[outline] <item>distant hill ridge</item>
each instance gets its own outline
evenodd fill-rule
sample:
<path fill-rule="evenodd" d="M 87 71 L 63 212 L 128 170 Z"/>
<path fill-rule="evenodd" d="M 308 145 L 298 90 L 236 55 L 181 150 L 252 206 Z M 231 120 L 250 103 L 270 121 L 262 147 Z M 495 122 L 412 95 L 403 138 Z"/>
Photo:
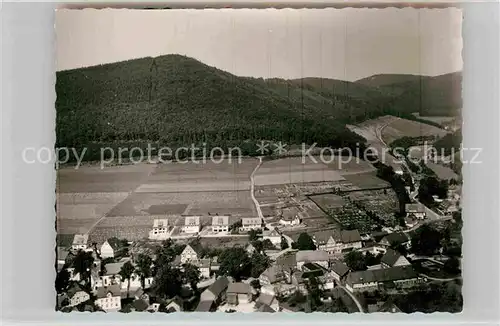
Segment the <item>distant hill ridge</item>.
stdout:
<path fill-rule="evenodd" d="M 56 85 L 57 97 L 56 103 L 57 117 L 57 146 L 83 146 L 90 143 L 144 140 L 180 144 L 202 141 L 219 145 L 232 145 L 255 139 L 270 139 L 284 141 L 288 143 L 316 143 L 327 146 L 351 146 L 364 140 L 344 127 L 346 123 L 354 123 L 385 114 L 407 116 L 420 111 L 407 104 L 419 98 L 414 84 L 404 84 L 402 100 L 380 87 L 368 86 L 361 82 L 350 82 L 319 78 L 307 78 L 291 80 L 239 77 L 182 55 L 165 55 L 154 58 L 150 57 L 58 72 Z M 445 103 L 450 94 L 435 94 L 437 103 Z M 429 85 L 447 83 L 440 80 L 429 80 Z M 453 113 L 455 109 L 452 104 L 441 105 Z M 421 103 L 432 104 L 434 100 L 430 99 Z"/>

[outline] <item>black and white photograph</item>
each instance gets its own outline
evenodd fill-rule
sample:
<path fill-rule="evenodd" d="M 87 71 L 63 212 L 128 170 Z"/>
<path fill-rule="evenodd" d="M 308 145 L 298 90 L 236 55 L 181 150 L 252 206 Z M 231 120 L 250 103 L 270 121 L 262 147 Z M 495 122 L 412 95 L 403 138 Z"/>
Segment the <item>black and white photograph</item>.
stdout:
<path fill-rule="evenodd" d="M 354 313 L 462 312 L 462 164 L 474 164 L 481 149 L 462 147 L 462 11 L 456 8 L 228 9 L 58 9 L 55 15 L 56 59 L 56 202 L 55 231 L 57 312 L 174 312 L 268 313 L 295 312 Z M 28 162 L 42 158 L 44 149 L 22 152 Z"/>

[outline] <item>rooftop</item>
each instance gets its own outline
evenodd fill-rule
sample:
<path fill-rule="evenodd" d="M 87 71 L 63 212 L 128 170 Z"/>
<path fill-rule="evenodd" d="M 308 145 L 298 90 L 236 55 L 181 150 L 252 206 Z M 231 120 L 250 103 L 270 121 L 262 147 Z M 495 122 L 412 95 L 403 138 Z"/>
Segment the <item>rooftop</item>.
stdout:
<path fill-rule="evenodd" d="M 242 225 L 261 225 L 262 223 L 262 219 L 257 217 L 258 218 L 242 218 Z"/>
<path fill-rule="evenodd" d="M 186 216 L 185 219 L 185 226 L 199 226 L 200 224 L 200 216 Z"/>
<path fill-rule="evenodd" d="M 296 261 L 299 262 L 308 262 L 323 261 L 327 261 L 329 260 L 329 256 L 327 252 L 320 250 L 306 250 L 302 251 L 298 251 L 296 254 Z"/>
<path fill-rule="evenodd" d="M 229 225 L 229 217 L 227 216 L 213 216 L 212 219 L 212 226 L 225 226 Z"/>
<path fill-rule="evenodd" d="M 160 227 L 167 227 L 168 225 L 168 221 L 169 223 L 168 219 L 155 219 L 153 225 L 153 227 L 157 228 Z"/>
<path fill-rule="evenodd" d="M 335 261 L 331 266 L 331 270 L 333 271 L 341 277 L 345 275 L 349 272 L 349 269 L 347 265 L 341 262 L 337 261 Z"/>
<path fill-rule="evenodd" d="M 113 284 L 106 287 L 99 287 L 97 290 L 97 295 L 96 293 L 97 298 L 103 298 L 107 297 L 108 293 L 111 293 L 113 297 L 120 296 L 121 296 L 121 292 L 120 285 L 118 284 Z"/>
<path fill-rule="evenodd" d="M 229 293 L 246 294 L 252 294 L 251 287 L 249 284 L 240 282 L 235 282 L 237 283 L 229 283 L 227 291 L 228 295 Z"/>
<path fill-rule="evenodd" d="M 418 275 L 411 266 L 397 266 L 391 268 L 371 270 L 352 272 L 348 275 L 347 280 L 348 284 L 356 284 L 376 282 L 384 282 L 407 279 L 417 278 Z"/>
<path fill-rule="evenodd" d="M 210 291 L 212 293 L 217 297 L 228 287 L 229 281 L 227 277 L 219 277 L 214 283 L 208 287 L 206 291 Z"/>
<path fill-rule="evenodd" d="M 381 263 L 387 264 L 387 265 L 392 267 L 394 265 L 401 255 L 400 253 L 390 248 L 388 248 L 386 252 L 381 259 Z"/>
<path fill-rule="evenodd" d="M 362 240 L 360 234 L 358 230 L 343 230 L 340 235 L 340 239 L 342 243 L 348 243 L 359 242 Z"/>
<path fill-rule="evenodd" d="M 411 213 L 424 213 L 425 211 L 425 206 L 419 203 L 415 203 L 417 204 L 406 204 L 405 207 L 406 212 Z"/>

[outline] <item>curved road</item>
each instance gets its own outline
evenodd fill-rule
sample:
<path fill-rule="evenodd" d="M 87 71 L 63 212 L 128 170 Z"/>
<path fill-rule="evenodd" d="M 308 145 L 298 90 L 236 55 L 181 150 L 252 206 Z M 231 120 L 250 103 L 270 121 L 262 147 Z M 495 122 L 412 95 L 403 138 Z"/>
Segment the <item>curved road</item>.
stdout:
<path fill-rule="evenodd" d="M 344 290 L 344 292 L 345 292 L 352 298 L 356 305 L 359 311 L 359 312 L 364 313 L 363 307 L 362 306 L 358 299 L 349 291 L 343 286 L 339 284 L 337 286 Z"/>

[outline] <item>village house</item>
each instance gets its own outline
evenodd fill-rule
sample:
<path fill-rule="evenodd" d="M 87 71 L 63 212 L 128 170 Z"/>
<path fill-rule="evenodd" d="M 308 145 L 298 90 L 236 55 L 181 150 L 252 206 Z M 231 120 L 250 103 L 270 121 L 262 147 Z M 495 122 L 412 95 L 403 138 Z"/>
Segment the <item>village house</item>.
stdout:
<path fill-rule="evenodd" d="M 202 293 L 200 297 L 200 301 L 213 301 L 217 303 L 218 303 L 225 300 L 226 296 L 226 291 L 229 283 L 229 279 L 226 277 L 220 277 L 211 285 L 204 291 Z"/>
<path fill-rule="evenodd" d="M 281 244 L 281 239 L 282 239 L 281 235 L 276 228 L 271 229 L 273 230 L 264 230 L 262 234 L 263 235 L 262 239 L 263 241 L 268 240 L 270 240 L 272 244 L 279 247 Z"/>
<path fill-rule="evenodd" d="M 258 312 L 275 312 L 279 310 L 279 303 L 278 301 L 274 295 L 267 294 L 265 293 L 261 293 L 256 301 L 255 306 L 255 310 Z"/>
<path fill-rule="evenodd" d="M 155 219 L 153 223 L 153 229 L 149 231 L 149 239 L 154 240 L 164 240 L 168 239 L 169 235 L 168 219 Z"/>
<path fill-rule="evenodd" d="M 362 240 L 358 230 L 343 230 L 339 232 L 336 230 L 327 230 L 318 232 L 313 235 L 313 239 L 318 249 L 328 252 L 330 254 L 338 254 L 349 250 L 358 249 L 362 248 Z"/>
<path fill-rule="evenodd" d="M 262 219 L 253 217 L 254 218 L 242 218 L 242 226 L 240 227 L 240 231 L 245 232 L 247 232 L 251 230 L 258 230 L 262 228 Z"/>
<path fill-rule="evenodd" d="M 265 285 L 272 284 L 282 281 L 286 280 L 287 278 L 286 272 L 283 269 L 283 267 L 276 264 L 273 264 L 264 271 L 259 277 L 259 281 L 261 285 Z"/>
<path fill-rule="evenodd" d="M 105 287 L 99 287 L 97 290 L 95 304 L 105 311 L 110 312 L 119 311 L 121 308 L 121 290 L 119 284 L 115 284 Z"/>
<path fill-rule="evenodd" d="M 212 219 L 212 232 L 219 233 L 227 234 L 229 231 L 229 217 L 227 216 L 213 216 Z"/>
<path fill-rule="evenodd" d="M 209 258 L 207 259 L 201 259 L 197 260 L 199 261 L 198 265 L 200 273 L 202 278 L 210 278 L 211 263 L 211 259 Z"/>
<path fill-rule="evenodd" d="M 201 231 L 201 227 L 200 216 L 187 216 L 186 215 L 184 224 L 181 229 L 182 233 L 194 234 L 198 233 Z"/>
<path fill-rule="evenodd" d="M 167 304 L 166 304 L 165 308 L 167 312 L 167 313 L 180 312 L 184 311 L 183 306 L 183 302 L 181 298 L 177 296 L 176 296 Z"/>
<path fill-rule="evenodd" d="M 87 243 L 88 245 L 88 234 L 75 234 L 74 237 L 72 244 L 72 250 L 76 251 L 81 250 L 87 250 L 88 248 Z"/>
<path fill-rule="evenodd" d="M 425 205 L 418 203 L 416 204 L 406 204 L 405 206 L 405 210 L 408 218 L 413 216 L 415 219 L 420 220 L 425 219 L 426 215 Z"/>
<path fill-rule="evenodd" d="M 406 233 L 402 232 L 394 232 L 389 234 L 388 234 L 381 239 L 379 244 L 386 247 L 392 247 L 403 246 L 407 248 L 409 248 L 410 244 L 410 239 Z"/>
<path fill-rule="evenodd" d="M 60 247 L 57 247 L 57 251 L 56 255 L 57 259 L 57 270 L 59 271 L 65 266 L 67 257 L 68 257 L 69 251 L 64 248 Z"/>
<path fill-rule="evenodd" d="M 217 272 L 220 268 L 220 264 L 217 256 L 216 256 L 211 259 L 210 268 L 211 272 Z"/>
<path fill-rule="evenodd" d="M 389 268 L 397 266 L 404 266 L 411 265 L 409 261 L 403 256 L 398 252 L 388 247 L 387 251 L 381 259 L 381 267 L 384 268 Z"/>
<path fill-rule="evenodd" d="M 297 269 L 301 269 L 305 263 L 315 263 L 327 269 L 329 264 L 329 255 L 326 251 L 318 250 L 305 250 L 303 251 L 298 251 L 296 254 L 296 264 Z"/>
<path fill-rule="evenodd" d="M 353 272 L 349 273 L 346 280 L 346 288 L 351 292 L 355 292 L 372 291 L 388 287 L 399 288 L 406 288 L 414 286 L 422 282 L 422 280 L 411 266 L 397 266 L 395 267 Z"/>
<path fill-rule="evenodd" d="M 349 269 L 347 265 L 342 262 L 338 261 L 336 261 L 332 263 L 330 268 L 332 272 L 333 277 L 337 283 L 342 284 L 343 284 L 349 272 Z"/>
<path fill-rule="evenodd" d="M 100 254 L 102 259 L 109 258 L 114 258 L 124 247 L 122 241 L 114 237 L 107 240 L 103 243 L 100 250 Z"/>
<path fill-rule="evenodd" d="M 186 245 L 180 256 L 180 260 L 181 264 L 184 264 L 189 262 L 195 264 L 197 264 L 199 259 L 201 259 L 202 249 L 203 249 L 199 243 L 195 242 Z"/>
<path fill-rule="evenodd" d="M 291 216 L 284 216 L 279 220 L 279 224 L 285 226 L 296 226 L 301 224 L 301 218 L 297 215 L 293 215 Z"/>
<path fill-rule="evenodd" d="M 83 290 L 79 284 L 75 283 L 66 291 L 69 302 L 69 306 L 76 306 L 89 300 L 90 300 L 90 294 Z"/>
<path fill-rule="evenodd" d="M 241 303 L 248 303 L 252 301 L 252 292 L 251 288 L 249 284 L 240 282 L 234 283 L 229 283 L 227 290 L 227 303 L 230 305 L 237 305 Z"/>
<path fill-rule="evenodd" d="M 142 283 L 140 278 L 138 274 L 134 272 L 131 276 L 130 280 L 122 280 L 120 273 L 123 266 L 126 262 L 131 260 L 125 259 L 121 261 L 116 263 L 109 263 L 104 266 L 104 273 L 99 277 L 99 281 L 93 282 L 92 286 L 95 290 L 99 287 L 105 287 L 117 284 L 121 287 L 122 290 L 135 290 L 142 287 Z M 144 281 L 144 288 L 147 289 L 151 287 L 153 282 L 153 277 L 147 277 Z M 130 281 L 130 285 L 128 284 Z"/>

